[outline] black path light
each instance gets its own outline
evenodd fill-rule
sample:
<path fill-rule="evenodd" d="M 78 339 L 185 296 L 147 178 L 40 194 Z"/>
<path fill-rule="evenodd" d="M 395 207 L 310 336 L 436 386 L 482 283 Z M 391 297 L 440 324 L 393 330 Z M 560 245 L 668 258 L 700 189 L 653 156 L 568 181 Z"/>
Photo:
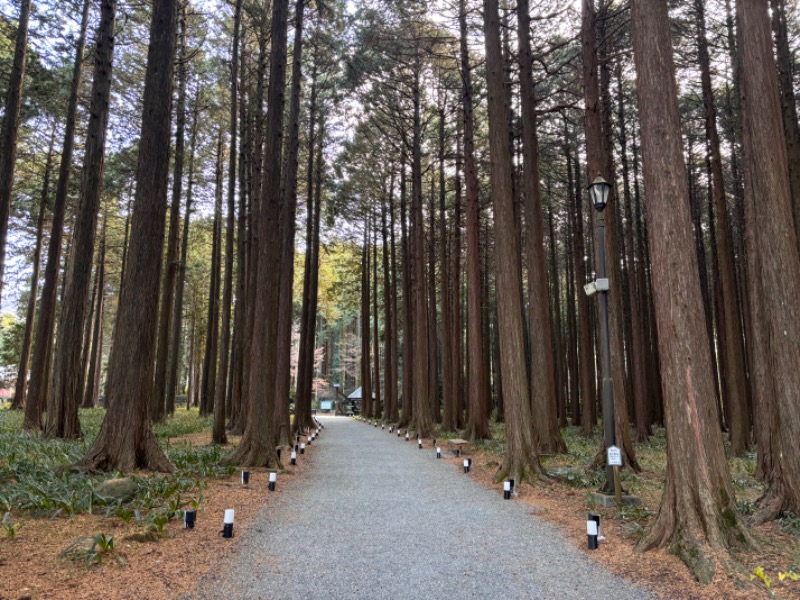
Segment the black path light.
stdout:
<path fill-rule="evenodd" d="M 405 441 L 409 441 L 409 435 L 408 430 L 405 435 Z"/>
<path fill-rule="evenodd" d="M 300 454 L 304 454 L 305 452 L 306 445 L 305 443 L 301 443 L 300 446 Z"/>
<path fill-rule="evenodd" d="M 234 509 L 226 509 L 224 512 L 224 524 L 222 534 L 224 538 L 233 538 L 234 513 Z"/>
<path fill-rule="evenodd" d="M 192 509 L 184 511 L 184 518 L 183 527 L 186 529 L 193 529 L 195 525 L 196 517 L 196 510 L 190 510 Z"/>
<path fill-rule="evenodd" d="M 242 485 L 246 485 L 245 486 L 249 484 L 250 476 L 250 472 L 248 471 L 242 471 L 241 475 L 241 479 Z"/>
<path fill-rule="evenodd" d="M 418 438 L 417 443 L 418 441 L 418 448 L 421 449 L 423 448 L 423 442 L 421 438 Z"/>
<path fill-rule="evenodd" d="M 269 479 L 268 488 L 271 492 L 275 491 L 276 487 L 277 476 L 277 472 L 273 471 L 269 473 Z"/>
<path fill-rule="evenodd" d="M 468 458 L 464 459 L 463 463 L 464 473 L 469 473 L 471 469 L 472 459 Z"/>
<path fill-rule="evenodd" d="M 441 449 L 440 447 L 436 447 L 436 457 L 437 459 L 441 459 Z"/>
<path fill-rule="evenodd" d="M 512 487 L 511 482 L 507 480 L 507 481 L 504 482 L 504 496 L 503 496 L 505 500 L 510 500 L 511 498 Z"/>
<path fill-rule="evenodd" d="M 296 465 L 297 463 L 297 452 L 295 451 L 293 451 L 290 456 L 290 465 Z"/>
<path fill-rule="evenodd" d="M 597 212 L 597 223 L 598 255 L 596 263 L 597 273 L 597 280 L 586 285 L 585 290 L 590 297 L 600 291 L 600 327 L 601 349 L 602 393 L 603 420 L 604 430 L 604 445 L 607 450 L 616 446 L 615 431 L 614 393 L 611 366 L 608 314 L 608 304 L 609 282 L 606 271 L 605 222 L 604 213 L 612 186 L 599 174 L 588 187 L 590 198 Z M 615 480 L 613 468 L 607 459 L 606 472 L 606 480 L 601 492 L 609 494 L 615 493 Z"/>

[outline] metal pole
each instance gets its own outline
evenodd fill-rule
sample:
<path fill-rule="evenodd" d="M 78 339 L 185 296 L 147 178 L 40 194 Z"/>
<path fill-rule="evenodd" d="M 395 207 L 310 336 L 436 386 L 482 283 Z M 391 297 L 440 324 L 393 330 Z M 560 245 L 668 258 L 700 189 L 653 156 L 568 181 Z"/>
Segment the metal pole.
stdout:
<path fill-rule="evenodd" d="M 616 445 L 615 434 L 615 419 L 613 382 L 611 373 L 608 316 L 608 291 L 600 291 L 600 328 L 601 350 L 602 388 L 602 398 L 604 433 L 604 445 L 606 450 L 611 446 Z M 598 212 L 597 228 L 599 239 L 598 247 L 597 276 L 602 279 L 606 278 L 605 222 L 603 212 Z M 602 489 L 604 493 L 614 493 L 615 488 L 613 467 L 606 464 L 606 481 Z"/>

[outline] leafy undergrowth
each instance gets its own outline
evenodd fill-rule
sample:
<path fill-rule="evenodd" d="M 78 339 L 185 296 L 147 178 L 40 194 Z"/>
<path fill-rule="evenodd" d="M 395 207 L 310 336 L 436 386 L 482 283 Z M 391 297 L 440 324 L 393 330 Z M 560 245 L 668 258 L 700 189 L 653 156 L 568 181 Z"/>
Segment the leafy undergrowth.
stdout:
<path fill-rule="evenodd" d="M 130 499 L 116 500 L 100 497 L 95 491 L 103 480 L 124 476 L 120 473 L 92 475 L 70 468 L 85 454 L 99 431 L 105 411 L 101 409 L 80 410 L 80 418 L 85 438 L 73 441 L 48 438 L 21 429 L 22 414 L 18 411 L 0 410 L 0 514 L 3 520 L 3 534 L 8 538 L 15 537 L 21 518 L 56 518 L 60 516 L 72 517 L 83 514 L 92 514 L 107 518 L 117 517 L 126 523 L 135 523 L 152 531 L 160 532 L 169 520 L 181 517 L 187 507 L 197 508 L 203 502 L 203 493 L 208 479 L 230 476 L 237 468 L 218 466 L 224 450 L 217 446 L 200 446 L 185 442 L 169 443 L 170 439 L 203 431 L 210 427 L 210 418 L 198 416 L 197 411 L 179 411 L 164 422 L 154 426 L 154 431 L 177 471 L 167 475 L 144 473 L 135 474 L 131 477 L 137 488 Z"/>

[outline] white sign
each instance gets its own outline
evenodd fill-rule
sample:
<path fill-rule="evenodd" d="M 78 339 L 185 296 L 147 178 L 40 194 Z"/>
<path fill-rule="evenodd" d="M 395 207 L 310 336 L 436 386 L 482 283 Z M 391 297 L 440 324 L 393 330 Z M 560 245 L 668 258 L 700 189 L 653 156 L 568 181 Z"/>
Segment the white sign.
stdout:
<path fill-rule="evenodd" d="M 621 451 L 619 447 L 615 446 L 610 446 L 607 450 L 607 462 L 608 466 L 622 466 L 622 460 Z"/>
<path fill-rule="evenodd" d="M 593 536 L 597 536 L 598 534 L 598 527 L 596 521 L 592 520 L 587 520 L 587 534 Z"/>

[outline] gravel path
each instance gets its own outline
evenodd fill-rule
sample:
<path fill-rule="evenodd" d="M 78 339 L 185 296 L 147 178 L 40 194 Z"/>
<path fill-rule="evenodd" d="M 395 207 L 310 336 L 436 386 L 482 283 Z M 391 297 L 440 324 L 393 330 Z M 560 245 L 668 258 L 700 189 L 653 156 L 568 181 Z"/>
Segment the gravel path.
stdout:
<path fill-rule="evenodd" d="M 203 579 L 190 598 L 223 599 L 313 600 L 319 598 L 343 599 L 442 600 L 505 598 L 556 599 L 612 598 L 616 600 L 651 598 L 646 591 L 590 562 L 551 526 L 531 516 L 525 504 L 503 501 L 497 492 L 486 489 L 443 462 L 437 462 L 431 449 L 418 450 L 413 440 L 405 443 L 387 432 L 344 418 L 322 418 L 325 428 L 319 440 L 309 478 L 300 486 L 293 485 L 269 504 L 247 532 L 243 531 L 230 561 Z"/>

